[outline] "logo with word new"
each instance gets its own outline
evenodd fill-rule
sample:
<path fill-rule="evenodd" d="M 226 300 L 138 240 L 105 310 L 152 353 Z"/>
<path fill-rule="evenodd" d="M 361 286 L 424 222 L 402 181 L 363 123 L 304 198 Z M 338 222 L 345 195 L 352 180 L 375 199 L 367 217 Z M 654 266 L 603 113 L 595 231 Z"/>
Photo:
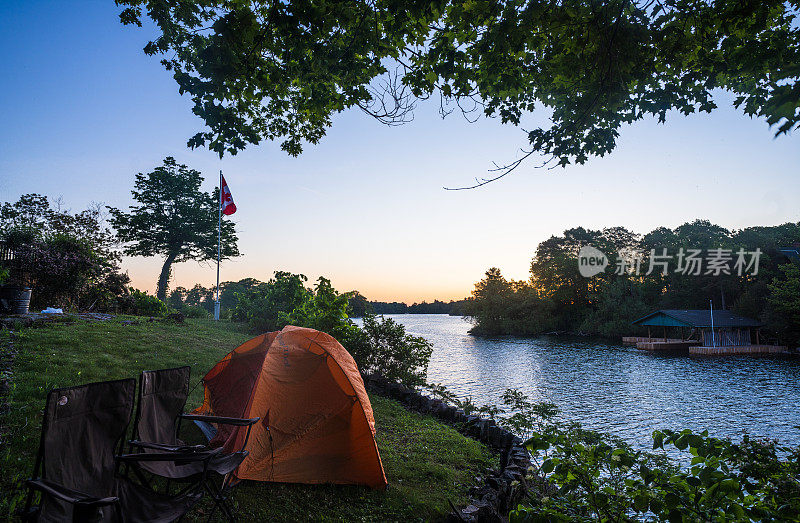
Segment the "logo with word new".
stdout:
<path fill-rule="evenodd" d="M 584 277 L 592 277 L 604 271 L 610 262 L 604 253 L 592 246 L 582 246 L 578 254 L 579 273 Z"/>

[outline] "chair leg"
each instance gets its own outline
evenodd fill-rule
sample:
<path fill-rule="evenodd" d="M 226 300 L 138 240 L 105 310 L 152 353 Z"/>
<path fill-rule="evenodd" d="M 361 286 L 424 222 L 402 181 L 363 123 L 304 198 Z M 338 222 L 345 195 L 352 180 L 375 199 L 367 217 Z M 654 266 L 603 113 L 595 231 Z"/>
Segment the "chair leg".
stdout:
<path fill-rule="evenodd" d="M 220 495 L 222 499 L 224 504 L 230 521 L 235 521 L 236 519 L 234 508 L 232 502 L 230 498 L 231 484 L 234 478 L 233 473 L 229 473 L 224 476 L 220 491 Z"/>
<path fill-rule="evenodd" d="M 32 511 L 31 511 L 33 499 L 34 492 L 32 488 L 28 487 L 28 490 L 26 498 L 26 502 L 23 514 L 24 514 L 23 519 L 26 521 L 34 521 L 36 518 L 31 517 Z"/>
<path fill-rule="evenodd" d="M 210 479 L 204 483 L 204 487 L 214 501 L 214 505 L 210 513 L 207 521 L 211 521 L 213 515 L 218 507 L 224 514 L 227 519 L 232 522 L 236 520 L 233 507 L 227 495 L 229 480 L 228 476 L 226 475 L 222 482 L 221 486 L 219 487 Z"/>
<path fill-rule="evenodd" d="M 206 521 L 210 523 L 216 510 L 218 507 L 218 502 L 216 494 L 213 490 L 209 484 L 209 480 L 203 483 L 203 487 L 208 493 L 211 497 L 214 503 L 209 513 Z"/>

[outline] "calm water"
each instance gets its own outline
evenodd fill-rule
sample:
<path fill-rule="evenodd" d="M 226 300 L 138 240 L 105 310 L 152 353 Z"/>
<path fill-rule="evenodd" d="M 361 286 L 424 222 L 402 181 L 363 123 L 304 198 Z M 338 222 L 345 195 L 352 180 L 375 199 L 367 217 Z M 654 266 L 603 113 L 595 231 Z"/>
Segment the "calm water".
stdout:
<path fill-rule="evenodd" d="M 744 429 L 754 436 L 775 438 L 786 444 L 800 445 L 800 411 L 800 360 L 791 358 L 741 357 L 710 358 L 652 354 L 635 348 L 590 339 L 526 338 L 505 337 L 488 339 L 470 336 L 467 332 L 471 325 L 461 318 L 442 315 L 387 315 L 405 326 L 408 333 L 424 337 L 435 345 L 428 373 L 428 382 L 441 383 L 461 397 L 471 396 L 476 404 L 498 403 L 505 388 L 519 388 L 535 400 L 555 403 L 562 411 L 564 418 L 579 421 L 585 426 L 618 435 L 637 446 L 649 448 L 651 431 L 657 428 L 708 430 L 711 435 L 738 438 Z"/>

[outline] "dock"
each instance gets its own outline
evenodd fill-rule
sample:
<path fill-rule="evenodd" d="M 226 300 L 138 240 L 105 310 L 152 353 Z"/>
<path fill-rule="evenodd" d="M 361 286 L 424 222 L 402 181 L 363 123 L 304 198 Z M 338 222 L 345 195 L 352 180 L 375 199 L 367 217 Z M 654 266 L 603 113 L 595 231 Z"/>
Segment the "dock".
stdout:
<path fill-rule="evenodd" d="M 635 345 L 639 350 L 659 351 L 682 352 L 687 352 L 690 347 L 700 345 L 701 341 L 675 338 L 638 337 L 637 337 L 623 337 L 622 340 L 624 345 Z"/>
<path fill-rule="evenodd" d="M 693 355 L 706 355 L 711 356 L 734 355 L 747 355 L 770 354 L 787 353 L 787 347 L 774 345 L 745 345 L 741 346 L 717 346 L 713 347 L 705 346 L 695 346 L 689 347 L 689 353 Z"/>
<path fill-rule="evenodd" d="M 641 350 L 660 351 L 683 352 L 690 351 L 692 347 L 700 345 L 700 341 L 690 340 L 681 340 L 675 339 L 666 341 L 661 340 L 643 341 L 636 343 L 636 347 Z"/>
<path fill-rule="evenodd" d="M 642 350 L 659 351 L 686 351 L 689 347 L 702 344 L 699 341 L 674 338 L 642 337 L 623 337 L 622 341 L 624 345 L 633 345 Z"/>

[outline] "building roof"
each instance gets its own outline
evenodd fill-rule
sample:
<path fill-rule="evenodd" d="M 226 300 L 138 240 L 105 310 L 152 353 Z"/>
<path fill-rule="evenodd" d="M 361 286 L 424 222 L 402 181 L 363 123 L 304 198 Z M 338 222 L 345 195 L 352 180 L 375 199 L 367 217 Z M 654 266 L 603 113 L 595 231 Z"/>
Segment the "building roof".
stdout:
<path fill-rule="evenodd" d="M 780 248 L 780 252 L 786 256 L 793 259 L 800 259 L 800 247 L 796 246 L 795 247 L 785 248 Z"/>
<path fill-rule="evenodd" d="M 712 327 L 710 310 L 659 310 L 635 321 L 631 324 L 646 326 L 677 326 L 701 328 Z M 737 328 L 760 327 L 762 323 L 752 319 L 736 315 L 726 310 L 714 310 L 713 315 L 713 326 L 723 328 Z"/>

